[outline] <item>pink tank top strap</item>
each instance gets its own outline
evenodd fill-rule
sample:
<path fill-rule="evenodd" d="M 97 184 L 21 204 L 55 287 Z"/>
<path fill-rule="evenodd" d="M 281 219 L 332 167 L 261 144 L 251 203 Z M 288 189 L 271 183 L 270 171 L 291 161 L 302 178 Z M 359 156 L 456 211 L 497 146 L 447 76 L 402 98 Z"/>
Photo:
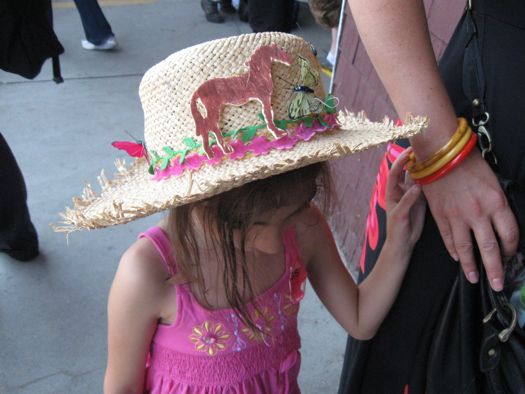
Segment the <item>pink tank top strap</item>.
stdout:
<path fill-rule="evenodd" d="M 292 302 L 297 303 L 301 301 L 304 298 L 306 281 L 308 275 L 302 259 L 300 253 L 296 235 L 296 231 L 294 227 L 289 227 L 284 232 L 284 241 L 287 270 L 289 270 L 290 276 L 290 293 Z"/>
<path fill-rule="evenodd" d="M 296 231 L 295 227 L 289 227 L 284 230 L 283 235 L 283 239 L 284 247 L 286 258 L 286 262 L 287 266 L 292 265 L 295 269 L 299 263 L 302 265 L 302 260 L 300 256 L 298 243 L 297 242 L 297 238 Z"/>
<path fill-rule="evenodd" d="M 175 263 L 172 252 L 172 245 L 170 240 L 168 236 L 162 228 L 155 225 L 139 235 L 139 238 L 146 238 L 150 240 L 153 244 L 161 256 L 167 271 L 170 275 L 175 275 L 177 272 L 176 264 Z"/>

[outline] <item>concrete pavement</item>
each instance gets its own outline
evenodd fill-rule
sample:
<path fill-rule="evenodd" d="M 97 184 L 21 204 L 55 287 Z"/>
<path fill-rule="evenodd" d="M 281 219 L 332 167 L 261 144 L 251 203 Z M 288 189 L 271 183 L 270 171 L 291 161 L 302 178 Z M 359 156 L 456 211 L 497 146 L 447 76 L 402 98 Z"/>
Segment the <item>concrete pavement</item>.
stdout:
<path fill-rule="evenodd" d="M 0 254 L 0 393 L 14 394 L 101 393 L 106 354 L 106 304 L 108 290 L 121 254 L 140 232 L 157 221 L 159 215 L 109 229 L 72 234 L 67 245 L 64 235 L 54 233 L 48 224 L 58 221 L 58 213 L 81 191 L 82 181 L 96 182 L 96 176 L 103 167 L 110 175 L 114 170 L 113 159 L 120 154 L 109 145 L 112 140 L 128 138 L 122 130 L 141 136 L 143 120 L 137 91 L 141 77 L 148 68 L 179 49 L 211 39 L 250 32 L 249 26 L 228 15 L 225 24 L 217 25 L 206 22 L 197 0 L 108 0 L 104 10 L 121 45 L 120 50 L 113 52 L 87 52 L 80 47 L 83 32 L 78 14 L 71 1 L 54 0 L 55 29 L 67 52 L 60 58 L 65 83 L 56 86 L 51 80 L 50 61 L 46 64 L 41 74 L 32 82 L 0 71 L 0 130 L 10 145 L 25 176 L 29 196 L 28 204 L 40 238 L 41 256 L 30 263 L 20 263 Z M 309 288 L 300 316 L 303 361 L 300 384 L 304 393 L 336 393 L 346 336 Z M 293 32 L 303 36 L 320 49 L 329 49 L 330 34 L 315 24 L 306 5 L 302 3 L 300 14 L 301 29 Z"/>

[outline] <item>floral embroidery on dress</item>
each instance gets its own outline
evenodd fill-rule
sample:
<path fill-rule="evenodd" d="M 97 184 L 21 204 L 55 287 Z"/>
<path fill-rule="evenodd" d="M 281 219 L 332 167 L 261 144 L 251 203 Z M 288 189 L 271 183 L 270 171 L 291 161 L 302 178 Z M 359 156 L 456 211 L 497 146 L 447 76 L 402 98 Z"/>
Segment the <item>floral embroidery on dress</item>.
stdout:
<path fill-rule="evenodd" d="M 231 313 L 230 314 L 230 319 L 232 323 L 233 327 L 233 334 L 235 338 L 235 341 L 232 347 L 234 351 L 238 352 L 246 348 L 246 342 L 241 338 L 239 330 L 239 319 L 236 314 L 233 312 Z"/>
<path fill-rule="evenodd" d="M 285 301 L 283 309 L 286 314 L 290 316 L 295 315 L 298 311 L 299 307 L 299 303 L 293 302 L 292 298 L 290 294 L 286 294 L 285 297 Z"/>
<path fill-rule="evenodd" d="M 280 323 L 279 327 L 281 332 L 284 332 L 285 329 L 288 324 L 288 321 L 286 317 L 283 312 L 283 306 L 282 308 L 283 300 L 283 295 L 277 292 L 273 294 L 273 298 L 276 306 L 276 308 Z"/>
<path fill-rule="evenodd" d="M 194 343 L 196 351 L 206 352 L 210 357 L 225 349 L 225 344 L 231 336 L 226 331 L 221 323 L 216 323 L 216 324 L 206 321 L 201 325 L 194 327 L 192 333 L 189 337 L 190 341 Z"/>
<path fill-rule="evenodd" d="M 252 319 L 257 329 L 253 329 L 249 327 L 244 327 L 242 331 L 250 341 L 257 341 L 264 342 L 268 346 L 272 345 L 269 342 L 269 337 L 271 337 L 273 320 L 275 319 L 275 317 L 268 306 L 255 310 Z"/>

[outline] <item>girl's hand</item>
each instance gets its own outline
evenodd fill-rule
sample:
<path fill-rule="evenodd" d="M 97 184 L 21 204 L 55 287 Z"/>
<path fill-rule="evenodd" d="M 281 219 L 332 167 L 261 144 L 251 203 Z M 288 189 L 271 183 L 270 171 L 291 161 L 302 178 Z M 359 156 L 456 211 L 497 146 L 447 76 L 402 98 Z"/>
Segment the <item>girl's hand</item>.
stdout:
<path fill-rule="evenodd" d="M 420 186 L 415 184 L 404 168 L 412 149 L 408 148 L 399 156 L 392 166 L 388 176 L 386 195 L 387 223 L 387 239 L 391 240 L 397 245 L 403 246 L 411 250 L 421 235 L 423 227 L 426 208 L 426 204 Z"/>

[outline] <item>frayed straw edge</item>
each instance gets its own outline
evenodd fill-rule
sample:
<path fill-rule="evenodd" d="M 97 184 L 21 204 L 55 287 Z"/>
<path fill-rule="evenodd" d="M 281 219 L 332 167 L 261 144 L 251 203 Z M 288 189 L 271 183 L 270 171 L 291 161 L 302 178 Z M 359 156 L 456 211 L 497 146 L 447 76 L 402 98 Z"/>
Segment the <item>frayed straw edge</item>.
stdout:
<path fill-rule="evenodd" d="M 392 141 L 401 138 L 410 138 L 423 131 L 428 127 L 428 119 L 425 117 L 408 114 L 405 119 L 403 125 L 399 126 L 395 125 L 395 122 L 387 117 L 384 118 L 382 122 L 374 122 L 368 119 L 364 111 L 361 111 L 356 114 L 345 109 L 339 112 L 338 121 L 343 129 L 350 130 L 357 130 L 375 132 L 379 131 L 390 132 Z"/>
<path fill-rule="evenodd" d="M 113 180 L 109 180 L 103 169 L 97 178 L 100 186 L 101 192 L 97 194 L 90 183 L 86 183 L 80 197 L 73 197 L 73 208 L 67 206 L 64 211 L 59 214 L 62 220 L 58 225 L 51 224 L 52 229 L 56 232 L 69 233 L 86 229 L 92 229 L 111 226 L 115 224 L 115 220 L 121 223 L 123 223 L 151 214 L 152 206 L 146 203 L 139 207 L 133 207 L 126 209 L 122 208 L 123 203 L 118 200 L 114 200 L 112 204 L 112 209 L 104 211 L 95 218 L 88 219 L 83 213 L 83 209 L 91 204 L 108 190 L 114 187 L 124 180 L 134 177 L 138 166 L 146 159 L 140 158 L 135 160 L 128 166 L 124 160 L 120 159 L 115 160 L 115 165 L 117 172 Z"/>

